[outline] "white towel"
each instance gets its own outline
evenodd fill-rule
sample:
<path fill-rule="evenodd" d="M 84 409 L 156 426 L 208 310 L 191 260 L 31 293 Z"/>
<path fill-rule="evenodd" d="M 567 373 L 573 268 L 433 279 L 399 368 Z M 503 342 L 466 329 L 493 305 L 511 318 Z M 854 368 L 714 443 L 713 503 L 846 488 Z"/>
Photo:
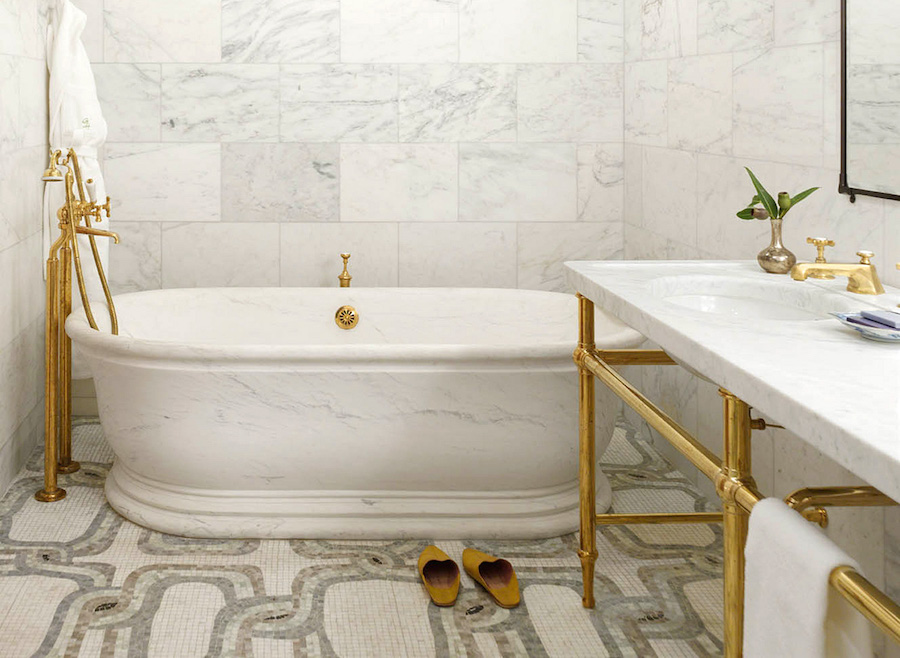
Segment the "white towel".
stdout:
<path fill-rule="evenodd" d="M 777 498 L 767 498 L 757 504 L 751 512 L 746 552 L 744 658 L 872 658 L 871 630 L 867 621 L 829 585 L 829 575 L 836 566 L 847 565 L 859 570 L 858 564 L 826 537 L 824 533 Z"/>

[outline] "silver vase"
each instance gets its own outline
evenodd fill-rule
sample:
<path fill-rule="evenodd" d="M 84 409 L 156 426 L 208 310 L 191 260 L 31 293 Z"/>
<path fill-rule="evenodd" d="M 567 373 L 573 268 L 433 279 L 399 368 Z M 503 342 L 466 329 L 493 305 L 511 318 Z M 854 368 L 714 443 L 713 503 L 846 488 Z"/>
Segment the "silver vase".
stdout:
<path fill-rule="evenodd" d="M 757 260 L 762 269 L 769 273 L 778 274 L 788 274 L 796 263 L 796 257 L 791 251 L 784 247 L 782 240 L 782 219 L 771 219 L 771 244 L 757 255 Z"/>

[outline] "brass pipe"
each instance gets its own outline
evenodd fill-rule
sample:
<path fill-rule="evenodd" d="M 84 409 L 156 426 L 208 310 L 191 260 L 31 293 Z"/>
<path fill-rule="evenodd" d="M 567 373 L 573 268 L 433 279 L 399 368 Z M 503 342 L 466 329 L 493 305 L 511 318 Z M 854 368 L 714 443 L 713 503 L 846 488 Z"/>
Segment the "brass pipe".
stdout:
<path fill-rule="evenodd" d="M 848 566 L 841 566 L 834 569 L 830 575 L 829 582 L 855 609 L 896 643 L 900 643 L 900 606 L 896 603 L 858 572 Z"/>
<path fill-rule="evenodd" d="M 45 423 L 44 488 L 35 493 L 35 499 L 42 502 L 53 502 L 63 499 L 66 495 L 66 491 L 57 485 L 57 390 L 56 386 L 58 378 L 57 347 L 59 326 L 57 296 L 59 291 L 58 270 L 59 261 L 57 251 L 61 238 L 52 247 L 47 262 L 46 300 L 47 306 L 45 317 Z"/>
<path fill-rule="evenodd" d="M 856 507 L 879 506 L 894 506 L 899 504 L 872 486 L 837 486 L 835 487 L 813 487 L 800 489 L 788 495 L 784 502 L 799 512 L 811 507 Z"/>
<path fill-rule="evenodd" d="M 672 358 L 662 350 L 599 349 L 591 352 L 596 357 L 611 366 L 624 365 L 678 365 Z"/>
<path fill-rule="evenodd" d="M 596 516 L 597 525 L 655 524 L 696 524 L 719 523 L 723 522 L 723 514 L 718 512 L 708 513 L 671 513 L 615 514 L 601 514 Z"/>
<path fill-rule="evenodd" d="M 701 444 L 682 427 L 640 393 L 618 373 L 596 357 L 592 351 L 579 346 L 575 352 L 574 359 L 580 368 L 597 377 L 619 397 L 633 409 L 695 466 L 709 478 L 714 481 L 721 467 L 721 463 L 718 457 Z"/>
<path fill-rule="evenodd" d="M 596 548 L 595 451 L 595 392 L 593 375 L 579 366 L 579 453 L 580 549 L 578 553 L 582 566 L 583 588 L 583 607 L 593 608 L 595 604 L 594 595 L 594 571 L 598 553 Z M 584 351 L 593 350 L 595 346 L 594 305 L 592 301 L 579 294 L 579 336 L 578 349 Z"/>
<path fill-rule="evenodd" d="M 71 283 L 72 269 L 71 250 L 68 243 L 60 250 L 61 264 L 61 299 L 62 311 L 58 339 L 60 364 L 59 365 L 59 388 L 60 428 L 58 472 L 67 474 L 78 471 L 81 465 L 71 459 L 72 453 L 72 402 L 71 389 L 72 367 L 72 343 L 65 330 L 64 321 L 72 311 L 72 294 Z"/>

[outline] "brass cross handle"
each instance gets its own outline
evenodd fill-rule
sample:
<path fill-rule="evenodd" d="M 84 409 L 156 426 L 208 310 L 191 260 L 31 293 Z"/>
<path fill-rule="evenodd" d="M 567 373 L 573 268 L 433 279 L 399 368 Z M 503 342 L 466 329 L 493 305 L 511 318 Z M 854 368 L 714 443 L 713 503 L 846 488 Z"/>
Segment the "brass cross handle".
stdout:
<path fill-rule="evenodd" d="M 875 256 L 875 252 L 865 250 L 857 251 L 857 254 L 860 258 L 860 264 L 865 265 L 871 265 L 870 259 Z"/>
<path fill-rule="evenodd" d="M 815 245 L 817 249 L 817 254 L 816 263 L 826 263 L 825 252 L 825 248 L 830 246 L 831 247 L 835 246 L 835 242 L 829 239 L 820 237 L 807 237 L 807 243 L 810 244 Z"/>
<path fill-rule="evenodd" d="M 348 271 L 348 261 L 352 255 L 349 253 L 340 253 L 341 257 L 343 260 L 343 270 L 339 277 L 340 287 L 350 287 L 350 282 L 352 278 Z"/>

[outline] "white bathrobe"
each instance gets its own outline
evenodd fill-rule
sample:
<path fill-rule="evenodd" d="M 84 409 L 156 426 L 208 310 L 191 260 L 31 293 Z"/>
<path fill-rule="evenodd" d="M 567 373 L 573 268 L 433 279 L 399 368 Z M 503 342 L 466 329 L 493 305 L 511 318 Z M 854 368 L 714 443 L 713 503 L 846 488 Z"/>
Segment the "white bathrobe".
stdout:
<path fill-rule="evenodd" d="M 83 180 L 93 179 L 96 187 L 96 197 L 101 203 L 105 202 L 106 191 L 97 153 L 106 140 L 107 128 L 97 95 L 95 82 L 89 59 L 81 39 L 87 16 L 68 0 L 57 0 L 48 32 L 47 45 L 47 61 L 49 72 L 49 133 L 50 147 L 66 153 L 69 148 L 74 148 L 78 154 Z M 107 314 L 105 300 L 96 269 L 87 236 L 78 236 L 79 246 L 88 295 L 98 323 L 102 323 Z M 43 242 L 45 255 L 59 234 L 56 210 L 66 202 L 63 183 L 52 182 L 45 185 Z M 108 262 L 109 238 L 95 238 L 105 269 Z M 80 378 L 89 376 L 81 360 L 76 358 L 74 366 L 74 377 Z M 92 220 L 92 226 L 109 231 L 109 220 Z M 77 307 L 82 303 L 76 287 L 72 301 Z M 99 326 L 108 326 L 108 322 Z"/>

